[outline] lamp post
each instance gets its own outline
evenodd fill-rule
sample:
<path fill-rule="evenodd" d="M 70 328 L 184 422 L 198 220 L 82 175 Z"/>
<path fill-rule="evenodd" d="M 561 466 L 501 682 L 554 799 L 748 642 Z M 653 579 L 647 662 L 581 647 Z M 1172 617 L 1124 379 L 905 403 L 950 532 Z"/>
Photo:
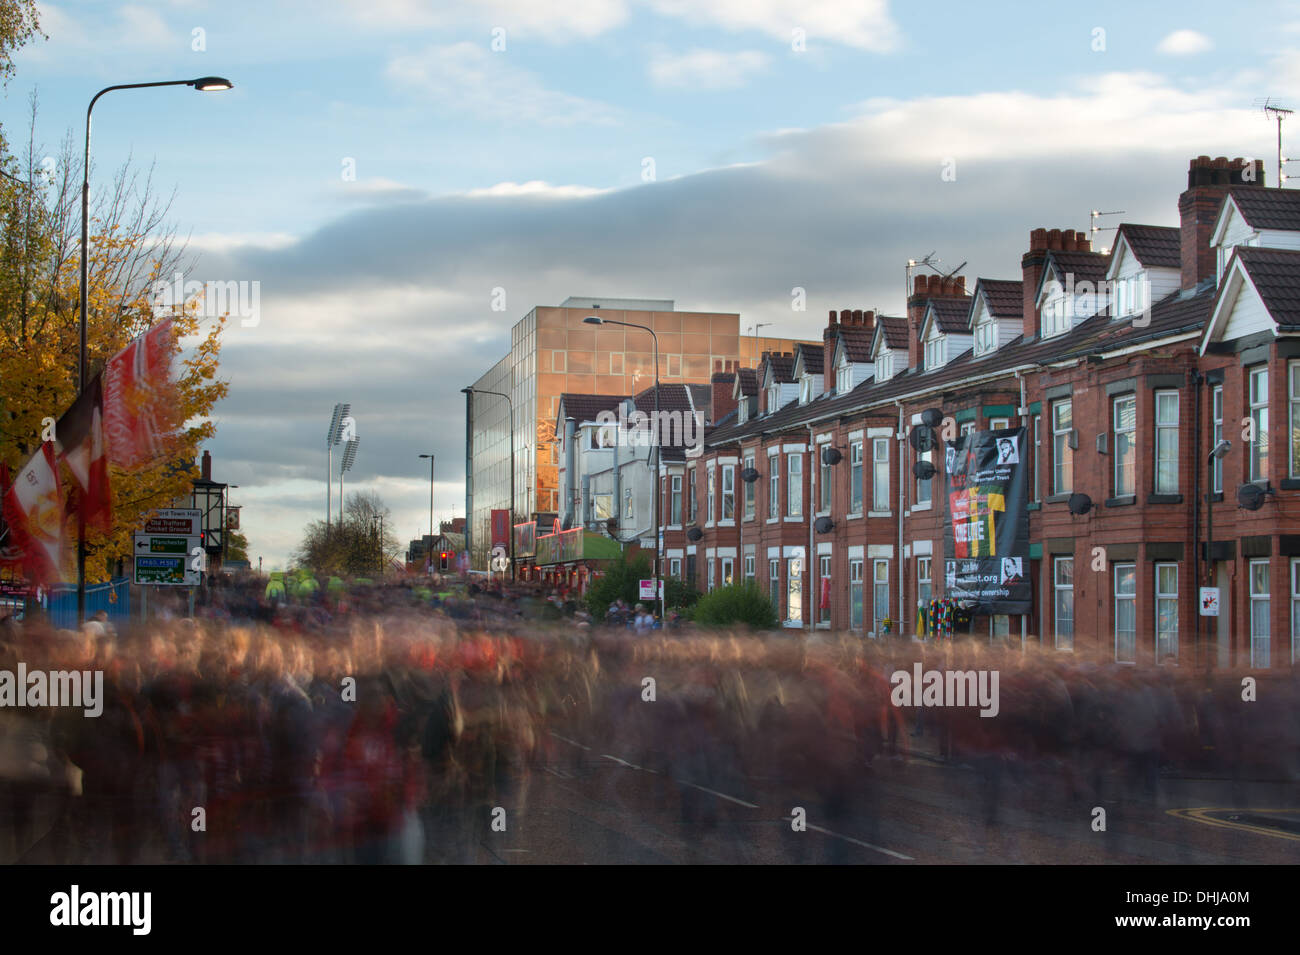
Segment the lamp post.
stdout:
<path fill-rule="evenodd" d="M 1214 586 L 1214 579 L 1212 506 L 1214 491 L 1214 464 L 1216 460 L 1220 460 L 1228 454 L 1231 448 L 1231 442 L 1225 439 L 1219 441 L 1207 457 L 1206 511 L 1207 525 L 1206 559 L 1207 569 L 1207 586 Z M 1197 629 L 1198 635 L 1200 628 L 1200 609 L 1198 597 L 1197 604 Z"/>
<path fill-rule="evenodd" d="M 604 324 L 617 325 L 647 331 L 652 337 L 654 352 L 655 382 L 654 389 L 654 421 L 651 429 L 654 458 L 652 477 L 654 552 L 655 556 L 653 574 L 656 582 L 657 600 L 661 625 L 664 623 L 664 606 L 663 591 L 667 587 L 661 582 L 660 535 L 659 436 L 660 422 L 659 394 L 660 390 L 658 345 L 656 333 L 650 326 L 607 319 L 600 316 L 591 315 L 583 319 L 585 324 L 600 325 Z M 648 465 L 650 456 L 648 452 L 647 457 Z"/>
<path fill-rule="evenodd" d="M 351 403 L 337 403 L 334 407 L 326 441 L 327 453 L 327 510 L 326 531 L 328 535 L 331 521 L 332 449 L 341 443 L 345 419 L 350 417 Z M 340 515 L 342 515 L 342 503 L 340 499 Z"/>
<path fill-rule="evenodd" d="M 509 395 L 501 392 L 471 387 L 463 388 L 462 392 L 469 396 L 480 394 L 491 395 L 505 399 L 508 406 L 510 441 L 510 518 L 508 524 L 509 548 L 512 582 L 516 580 L 514 527 L 513 523 L 515 516 L 515 433 L 512 401 Z"/>
<path fill-rule="evenodd" d="M 422 459 L 426 458 L 430 460 L 430 510 L 429 514 L 430 538 L 428 557 L 431 563 L 431 551 L 434 534 L 434 476 L 435 456 L 434 452 L 426 454 L 422 453 L 418 457 Z"/>
<path fill-rule="evenodd" d="M 87 343 L 89 171 L 91 116 L 96 102 L 106 93 L 117 90 L 184 85 L 200 91 L 218 91 L 231 89 L 233 85 L 229 80 L 219 77 L 203 77 L 195 79 L 113 85 L 100 90 L 91 100 L 87 109 L 84 145 L 80 243 L 78 396 L 84 391 L 87 383 L 88 352 Z M 77 615 L 79 624 L 85 621 L 85 532 L 84 507 L 78 506 L 77 595 Z"/>

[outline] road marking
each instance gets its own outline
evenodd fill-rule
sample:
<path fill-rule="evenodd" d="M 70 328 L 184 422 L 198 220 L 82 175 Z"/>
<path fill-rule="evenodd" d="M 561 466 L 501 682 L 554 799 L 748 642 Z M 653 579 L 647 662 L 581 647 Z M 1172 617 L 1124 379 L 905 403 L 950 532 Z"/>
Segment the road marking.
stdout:
<path fill-rule="evenodd" d="M 614 756 L 606 754 L 601 754 L 601 758 L 609 759 L 625 767 L 643 771 L 653 774 L 658 774 L 657 771 L 643 767 L 638 766 Z"/>
<path fill-rule="evenodd" d="M 564 771 L 548 766 L 542 766 L 543 770 L 548 773 L 562 779 L 570 779 L 574 778 L 572 775 Z"/>
<path fill-rule="evenodd" d="M 578 747 L 586 751 L 591 751 L 591 747 L 585 745 L 554 732 L 550 732 L 550 735 L 565 742 Z"/>
<path fill-rule="evenodd" d="M 847 836 L 831 831 L 817 825 L 806 823 L 808 829 L 849 842 L 856 845 L 905 861 L 915 861 L 913 857 L 881 847 Z M 786 817 L 787 820 L 794 817 Z"/>
<path fill-rule="evenodd" d="M 1197 808 L 1167 810 L 1167 814 L 1195 821 L 1215 827 L 1249 831 L 1257 834 L 1294 841 L 1300 841 L 1299 835 L 1247 823 L 1211 818 L 1205 814 L 1210 813 L 1221 812 L 1246 813 L 1287 813 L 1296 811 L 1287 809 L 1245 809 L 1203 807 Z"/>
<path fill-rule="evenodd" d="M 682 780 L 673 780 L 682 785 L 686 785 L 701 791 L 751 809 L 760 809 L 757 805 L 693 783 Z"/>

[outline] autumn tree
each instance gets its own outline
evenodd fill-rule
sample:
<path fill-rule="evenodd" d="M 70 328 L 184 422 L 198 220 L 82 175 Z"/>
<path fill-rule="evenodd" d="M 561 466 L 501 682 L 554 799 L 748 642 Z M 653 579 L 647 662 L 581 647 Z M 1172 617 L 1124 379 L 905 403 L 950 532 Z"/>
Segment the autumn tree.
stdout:
<path fill-rule="evenodd" d="M 384 573 L 398 554 L 398 546 L 392 531 L 393 524 L 390 511 L 376 492 L 352 492 L 346 499 L 341 518 L 327 526 L 324 521 L 314 521 L 305 528 L 303 539 L 294 555 L 294 563 L 309 568 L 318 575 L 361 576 Z"/>
<path fill-rule="evenodd" d="M 41 445 L 49 419 L 58 419 L 77 397 L 79 364 L 80 193 L 83 167 L 78 142 L 69 134 L 50 164 L 30 132 L 16 155 L 0 136 L 0 326 L 0 461 L 14 474 Z M 186 271 L 191 263 L 168 220 L 172 197 L 161 197 L 153 181 L 153 171 L 129 160 L 92 193 L 89 230 L 87 351 L 89 381 L 102 371 L 107 360 L 162 317 L 151 294 L 155 282 Z M 120 556 L 131 553 L 131 536 L 147 512 L 188 499 L 200 445 L 216 432 L 209 411 L 228 390 L 217 374 L 225 316 L 205 317 L 197 300 L 172 309 L 175 389 L 170 411 L 176 426 L 163 454 L 135 472 L 112 467 L 113 531 L 88 536 L 87 579 L 104 579 Z M 0 0 L 0 77 L 12 74 L 11 52 L 37 32 L 34 6 L 24 0 Z M 36 104 L 33 98 L 31 128 L 34 132 Z"/>

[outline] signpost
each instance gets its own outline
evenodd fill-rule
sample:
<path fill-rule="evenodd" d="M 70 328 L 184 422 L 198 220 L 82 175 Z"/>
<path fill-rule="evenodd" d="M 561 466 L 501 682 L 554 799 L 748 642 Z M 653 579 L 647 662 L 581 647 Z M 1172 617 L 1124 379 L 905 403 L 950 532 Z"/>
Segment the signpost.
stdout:
<path fill-rule="evenodd" d="M 200 534 L 201 513 L 197 508 L 160 509 L 145 519 L 142 530 L 134 535 L 133 557 L 134 569 L 134 582 L 138 585 L 199 586 L 201 572 L 206 566 L 206 555 L 202 548 Z"/>

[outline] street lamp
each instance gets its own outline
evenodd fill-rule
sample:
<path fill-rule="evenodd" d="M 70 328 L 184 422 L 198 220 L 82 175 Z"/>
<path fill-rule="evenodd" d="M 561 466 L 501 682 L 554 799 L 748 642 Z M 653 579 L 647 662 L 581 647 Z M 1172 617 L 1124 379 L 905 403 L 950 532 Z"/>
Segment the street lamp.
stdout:
<path fill-rule="evenodd" d="M 201 77 L 196 79 L 113 85 L 100 90 L 91 100 L 87 109 L 84 145 L 80 245 L 79 336 L 78 395 L 84 392 L 87 382 L 88 351 L 87 342 L 89 171 L 91 119 L 93 109 L 99 98 L 109 92 L 117 90 L 186 85 L 201 91 L 229 90 L 233 85 L 229 80 L 219 77 Z M 84 507 L 78 506 L 77 599 L 78 624 L 85 621 L 85 530 Z"/>
<path fill-rule="evenodd" d="M 593 315 L 582 319 L 585 324 L 598 325 L 607 324 L 640 329 L 646 331 L 651 335 L 653 343 L 655 380 L 654 391 L 654 418 L 651 431 L 655 459 L 652 474 L 654 552 L 655 556 L 653 573 L 656 583 L 660 620 L 662 625 L 664 621 L 664 610 L 663 589 L 667 589 L 660 579 L 661 564 L 660 547 L 660 481 L 659 470 L 660 466 L 659 445 L 660 414 L 659 401 L 660 384 L 659 377 L 659 359 L 657 335 L 650 326 L 607 319 L 600 316 Z M 648 465 L 650 455 L 646 454 Z"/>
<path fill-rule="evenodd" d="M 426 458 L 430 460 L 430 514 L 429 522 L 430 529 L 429 558 L 431 561 L 431 556 L 432 540 L 434 536 L 434 476 L 435 454 L 431 453 L 426 454 L 422 453 L 417 456 L 422 459 Z"/>
<path fill-rule="evenodd" d="M 507 402 L 509 419 L 510 443 L 510 518 L 508 522 L 509 550 L 512 582 L 516 580 L 515 552 L 515 538 L 513 522 L 515 518 L 515 432 L 512 400 L 508 394 L 502 392 L 480 389 L 471 386 L 460 390 L 469 397 L 479 394 L 491 395 L 502 398 Z"/>

